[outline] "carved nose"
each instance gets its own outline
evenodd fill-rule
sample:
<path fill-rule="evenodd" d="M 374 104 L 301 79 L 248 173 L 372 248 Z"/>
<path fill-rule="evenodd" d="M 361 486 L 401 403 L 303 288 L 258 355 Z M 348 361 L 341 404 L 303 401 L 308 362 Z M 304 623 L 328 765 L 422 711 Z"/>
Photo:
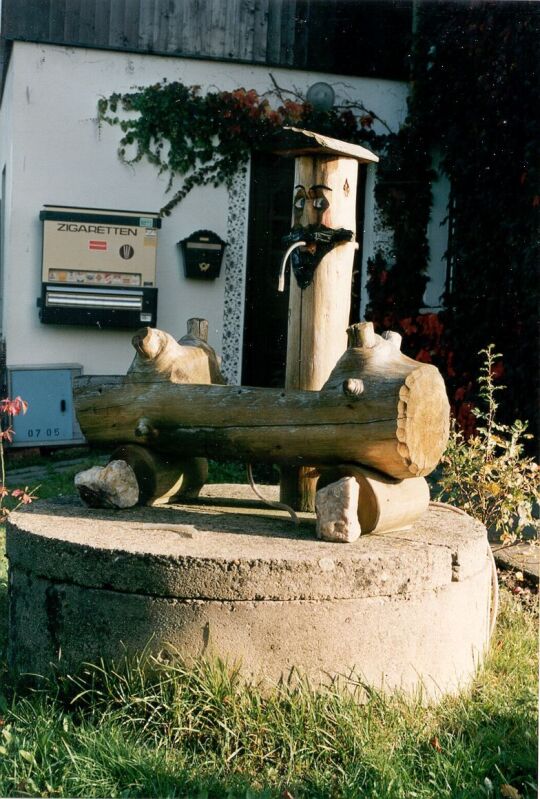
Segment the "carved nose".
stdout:
<path fill-rule="evenodd" d="M 320 213 L 313 206 L 313 201 L 307 200 L 303 210 L 302 215 L 300 219 L 299 224 L 304 227 L 320 223 Z"/>

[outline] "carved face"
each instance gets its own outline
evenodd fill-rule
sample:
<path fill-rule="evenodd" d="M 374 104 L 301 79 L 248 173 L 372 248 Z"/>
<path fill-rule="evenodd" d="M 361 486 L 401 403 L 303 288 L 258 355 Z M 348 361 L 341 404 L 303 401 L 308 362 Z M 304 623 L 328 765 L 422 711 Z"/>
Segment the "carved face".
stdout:
<path fill-rule="evenodd" d="M 324 256 L 328 254 L 337 244 L 352 240 L 354 236 L 353 231 L 342 228 L 335 229 L 324 224 L 325 218 L 332 216 L 327 212 L 331 209 L 332 197 L 332 187 L 324 184 L 317 184 L 307 187 L 300 185 L 295 186 L 293 201 L 293 226 L 290 233 L 283 238 L 283 244 L 288 247 L 300 241 L 305 242 L 305 246 L 296 248 L 291 254 L 291 261 L 293 272 L 300 288 L 305 288 L 310 285 L 316 268 Z"/>

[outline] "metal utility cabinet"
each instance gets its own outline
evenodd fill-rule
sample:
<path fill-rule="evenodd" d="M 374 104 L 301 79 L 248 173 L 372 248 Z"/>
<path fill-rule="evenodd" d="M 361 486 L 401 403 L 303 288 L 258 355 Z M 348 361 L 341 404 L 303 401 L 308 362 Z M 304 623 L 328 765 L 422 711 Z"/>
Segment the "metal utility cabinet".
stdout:
<path fill-rule="evenodd" d="M 157 213 L 53 206 L 47 205 L 40 214 L 43 225 L 42 291 L 38 301 L 41 322 L 46 324 L 95 325 L 101 328 L 137 328 L 143 325 L 155 325 L 157 313 L 156 263 L 158 229 L 162 223 Z"/>
<path fill-rule="evenodd" d="M 73 377 L 82 374 L 82 366 L 73 364 L 57 364 L 44 366 L 13 366 L 8 369 L 8 392 L 11 397 L 21 396 L 28 404 L 27 413 L 13 418 L 12 425 L 15 434 L 11 447 L 36 447 L 67 445 L 81 443 L 85 441 L 78 424 L 73 406 L 73 394 L 72 387 Z"/>

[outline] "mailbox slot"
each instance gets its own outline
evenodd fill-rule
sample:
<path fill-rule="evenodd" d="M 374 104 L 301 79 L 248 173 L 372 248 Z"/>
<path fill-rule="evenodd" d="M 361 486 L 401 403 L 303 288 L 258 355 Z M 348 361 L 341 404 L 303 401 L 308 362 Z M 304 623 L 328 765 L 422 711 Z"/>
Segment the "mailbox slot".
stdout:
<path fill-rule="evenodd" d="M 206 280 L 212 280 L 219 277 L 224 251 L 227 244 L 216 233 L 206 230 L 201 230 L 192 234 L 178 243 L 183 255 L 185 277 Z"/>

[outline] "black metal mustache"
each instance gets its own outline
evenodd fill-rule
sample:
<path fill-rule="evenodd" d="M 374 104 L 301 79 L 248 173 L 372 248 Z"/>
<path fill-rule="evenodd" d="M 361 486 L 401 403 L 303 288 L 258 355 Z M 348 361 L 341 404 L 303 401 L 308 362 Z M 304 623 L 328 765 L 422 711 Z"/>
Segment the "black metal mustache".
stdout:
<path fill-rule="evenodd" d="M 282 242 L 286 248 L 297 242 L 304 241 L 306 245 L 313 244 L 317 245 L 314 251 L 295 249 L 290 255 L 293 272 L 300 288 L 304 289 L 311 284 L 315 270 L 322 259 L 338 244 L 350 241 L 354 238 L 354 232 L 343 228 L 335 229 L 329 228 L 321 224 L 312 224 L 305 227 L 296 226 L 291 229 L 290 233 L 283 237 Z"/>

